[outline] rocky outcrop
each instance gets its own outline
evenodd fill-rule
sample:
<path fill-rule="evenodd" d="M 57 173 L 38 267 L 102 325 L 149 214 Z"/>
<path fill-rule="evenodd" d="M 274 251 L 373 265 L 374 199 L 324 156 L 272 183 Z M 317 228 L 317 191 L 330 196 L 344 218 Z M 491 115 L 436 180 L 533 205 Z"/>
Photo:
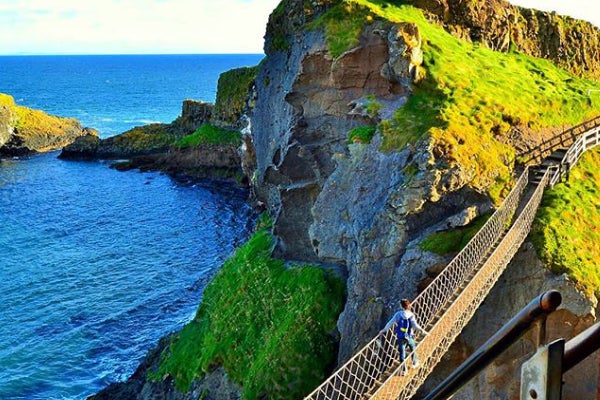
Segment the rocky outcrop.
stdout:
<path fill-rule="evenodd" d="M 71 143 L 79 137 L 87 135 L 98 135 L 95 130 L 88 128 L 83 128 L 77 120 L 70 118 L 63 118 L 47 114 L 41 111 L 16 105 L 12 96 L 0 94 L 0 156 L 16 156 L 55 150 Z"/>
<path fill-rule="evenodd" d="M 137 168 L 143 170 L 160 170 L 174 176 L 197 179 L 207 178 L 233 180 L 240 183 L 248 183 L 241 168 L 241 160 L 237 146 L 230 144 L 206 144 L 192 147 L 182 148 L 173 146 L 165 153 L 143 156 L 132 157 L 129 161 L 114 164 L 115 168 L 122 170 Z"/>
<path fill-rule="evenodd" d="M 285 258 L 316 261 L 319 257 L 308 234 L 309 227 L 314 221 L 311 210 L 328 179 L 336 167 L 335 156 L 348 154 L 348 132 L 356 127 L 374 124 L 379 115 L 357 112 L 356 107 L 367 95 L 376 102 L 400 104 L 410 92 L 410 84 L 418 75 L 418 33 L 415 26 L 409 28 L 387 24 L 374 24 L 366 28 L 360 37 L 358 46 L 335 59 L 327 52 L 322 30 L 301 30 L 282 33 L 280 24 L 295 26 L 307 23 L 304 19 L 318 15 L 319 9 L 312 10 L 313 14 L 305 14 L 301 2 L 283 2 L 280 8 L 285 10 L 287 21 L 278 21 L 281 16 L 275 13 L 271 18 L 265 45 L 266 49 L 274 48 L 272 32 L 283 35 L 289 46 L 286 51 L 271 51 L 260 67 L 257 79 L 257 99 L 252 118 L 252 147 L 256 153 L 256 187 L 259 198 L 268 205 L 275 218 L 275 231 L 280 240 L 277 251 Z M 414 51 L 398 51 L 410 47 L 406 38 L 411 29 L 414 35 L 410 45 Z M 399 54 L 404 54 L 405 60 Z"/>
<path fill-rule="evenodd" d="M 357 46 L 334 59 L 328 52 L 321 30 L 301 30 L 285 33 L 288 49 L 269 51 L 258 72 L 257 84 L 257 100 L 252 119 L 252 146 L 256 153 L 256 190 L 260 200 L 266 203 L 275 219 L 275 232 L 279 239 L 277 251 L 284 258 L 331 264 L 347 269 L 348 301 L 337 326 L 341 334 L 339 361 L 344 361 L 381 327 L 390 310 L 389 306 L 401 296 L 415 296 L 417 283 L 425 274 L 426 266 L 413 263 L 414 268 L 409 274 L 401 261 L 407 245 L 420 231 L 468 207 L 490 201 L 467 188 L 460 190 L 466 183 L 459 173 L 449 176 L 438 171 L 432 153 L 432 144 L 428 142 L 396 152 L 382 153 L 378 136 L 370 145 L 347 146 L 348 133 L 352 128 L 373 124 L 391 115 L 411 93 L 411 85 L 422 77 L 421 37 L 416 25 L 407 23 L 396 24 L 377 22 L 365 26 Z M 283 3 L 286 15 L 285 26 L 298 26 L 320 12 L 316 8 L 311 15 L 297 9 L 299 2 Z M 272 34 L 284 35 L 274 24 L 276 14 L 271 17 L 265 48 L 274 49 Z M 375 110 L 369 108 L 369 103 L 379 104 Z"/>
<path fill-rule="evenodd" d="M 91 160 L 96 159 L 128 160 L 115 163 L 113 167 L 119 170 L 127 170 L 137 168 L 143 170 L 161 170 L 173 175 L 195 178 L 219 178 L 232 179 L 239 182 L 247 182 L 242 170 L 240 153 L 236 144 L 228 143 L 214 144 L 206 143 L 188 147 L 180 147 L 175 144 L 179 139 L 196 131 L 199 127 L 208 122 L 214 122 L 218 115 L 214 110 L 213 104 L 189 99 L 183 101 L 182 114 L 170 124 L 153 124 L 137 127 L 118 135 L 104 139 L 91 135 L 78 138 L 75 142 L 64 148 L 58 158 Z M 242 111 L 237 110 L 235 121 L 242 120 Z M 247 86 L 245 96 L 250 96 Z"/>
<path fill-rule="evenodd" d="M 172 123 L 177 126 L 178 126 L 181 136 L 187 135 L 193 132 L 197 129 L 204 123 L 211 120 L 213 113 L 214 104 L 196 100 L 186 99 L 183 102 L 181 115 Z"/>
<path fill-rule="evenodd" d="M 182 108 L 182 114 L 170 124 L 164 124 L 158 123 L 135 127 L 119 135 L 103 139 L 94 138 L 90 136 L 79 138 L 72 144 L 65 147 L 59 157 L 66 159 L 116 159 L 131 158 L 166 153 L 174 142 L 184 136 L 193 132 L 204 123 L 210 120 L 212 114 L 213 104 L 192 100 L 184 100 Z"/>
<path fill-rule="evenodd" d="M 478 1 L 474 0 L 412 0 L 408 2 L 428 11 L 451 33 L 460 38 L 482 43 L 492 49 L 505 52 L 515 50 L 536 57 L 547 58 L 563 68 L 578 75 L 596 79 L 600 79 L 600 29 L 590 23 L 551 13 L 515 6 L 503 0 Z"/>

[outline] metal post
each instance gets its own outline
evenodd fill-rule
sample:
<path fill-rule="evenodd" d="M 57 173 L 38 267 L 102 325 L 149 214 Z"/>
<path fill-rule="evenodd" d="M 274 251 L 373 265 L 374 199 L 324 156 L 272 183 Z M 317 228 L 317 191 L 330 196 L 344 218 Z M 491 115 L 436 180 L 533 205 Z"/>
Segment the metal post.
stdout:
<path fill-rule="evenodd" d="M 561 400 L 562 392 L 562 378 L 563 368 L 562 366 L 565 343 L 564 339 L 560 339 L 552 343 L 539 349 L 536 354 L 524 363 L 521 368 L 520 400 Z"/>
<path fill-rule="evenodd" d="M 567 342 L 564 351 L 563 372 L 567 371 L 600 348 L 600 322 L 598 322 Z"/>

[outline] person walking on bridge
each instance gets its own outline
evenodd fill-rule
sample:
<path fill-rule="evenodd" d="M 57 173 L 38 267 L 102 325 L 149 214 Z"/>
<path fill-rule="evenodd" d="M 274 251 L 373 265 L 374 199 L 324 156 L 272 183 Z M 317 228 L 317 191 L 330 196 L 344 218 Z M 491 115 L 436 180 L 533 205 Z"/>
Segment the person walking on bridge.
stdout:
<path fill-rule="evenodd" d="M 402 299 L 400 302 L 401 310 L 397 311 L 387 323 L 383 329 L 382 332 L 386 331 L 395 324 L 394 330 L 396 335 L 398 348 L 400 355 L 401 364 L 406 358 L 406 348 L 407 346 L 412 354 L 412 364 L 413 368 L 417 368 L 419 365 L 418 357 L 415 351 L 416 345 L 414 335 L 417 330 L 425 335 L 429 334 L 417 322 L 414 314 L 411 310 L 411 305 L 409 299 Z M 406 371 L 404 367 L 402 370 L 402 375 L 406 375 Z"/>

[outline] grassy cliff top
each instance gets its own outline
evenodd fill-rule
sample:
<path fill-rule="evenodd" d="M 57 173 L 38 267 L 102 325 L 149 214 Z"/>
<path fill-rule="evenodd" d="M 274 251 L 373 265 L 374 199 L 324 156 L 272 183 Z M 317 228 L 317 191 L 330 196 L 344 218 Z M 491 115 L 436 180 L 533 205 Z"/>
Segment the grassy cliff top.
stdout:
<path fill-rule="evenodd" d="M 440 26 L 430 23 L 419 8 L 385 1 L 347 0 L 333 7 L 316 22 L 325 28 L 327 41 L 333 56 L 337 56 L 357 45 L 361 26 L 383 20 L 398 24 L 409 23 L 416 25 L 422 38 L 425 78 L 413 87 L 413 93 L 406 104 L 397 111 L 392 119 L 381 124 L 385 150 L 399 149 L 426 136 L 435 139 L 434 155 L 448 167 L 458 166 L 473 175 L 471 185 L 478 190 L 486 191 L 498 202 L 511 186 L 511 164 L 515 156 L 510 137 L 517 129 L 523 132 L 539 132 L 551 127 L 573 125 L 600 113 L 600 96 L 589 95 L 587 91 L 600 89 L 599 83 L 577 77 L 547 61 L 515 52 L 507 53 L 496 52 L 479 44 L 461 40 L 451 35 Z"/>
<path fill-rule="evenodd" d="M 174 377 L 178 387 L 185 392 L 193 380 L 221 365 L 232 380 L 243 387 L 243 399 L 300 399 L 325 378 L 325 369 L 334 362 L 336 350 L 330 332 L 334 331 L 336 320 L 343 307 L 344 287 L 342 282 L 317 267 L 305 266 L 285 266 L 282 260 L 273 259 L 270 255 L 274 240 L 267 227 L 263 227 L 256 232 L 223 266 L 217 275 L 207 286 L 195 318 L 175 337 L 168 352 L 164 354 L 161 365 L 155 376 L 158 380 L 168 374 Z"/>

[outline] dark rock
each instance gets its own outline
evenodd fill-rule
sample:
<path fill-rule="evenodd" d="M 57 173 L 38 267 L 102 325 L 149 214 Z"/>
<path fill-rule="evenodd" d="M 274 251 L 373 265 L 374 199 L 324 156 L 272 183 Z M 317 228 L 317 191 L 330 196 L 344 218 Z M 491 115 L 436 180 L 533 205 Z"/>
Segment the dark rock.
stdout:
<path fill-rule="evenodd" d="M 97 135 L 89 134 L 78 138 L 72 143 L 63 148 L 58 158 L 67 159 L 92 160 L 96 158 L 97 153 L 101 140 Z"/>
<path fill-rule="evenodd" d="M 196 130 L 203 124 L 210 121 L 213 113 L 214 104 L 201 101 L 187 99 L 183 101 L 181 116 L 172 123 L 178 125 L 182 136 L 190 134 Z"/>

